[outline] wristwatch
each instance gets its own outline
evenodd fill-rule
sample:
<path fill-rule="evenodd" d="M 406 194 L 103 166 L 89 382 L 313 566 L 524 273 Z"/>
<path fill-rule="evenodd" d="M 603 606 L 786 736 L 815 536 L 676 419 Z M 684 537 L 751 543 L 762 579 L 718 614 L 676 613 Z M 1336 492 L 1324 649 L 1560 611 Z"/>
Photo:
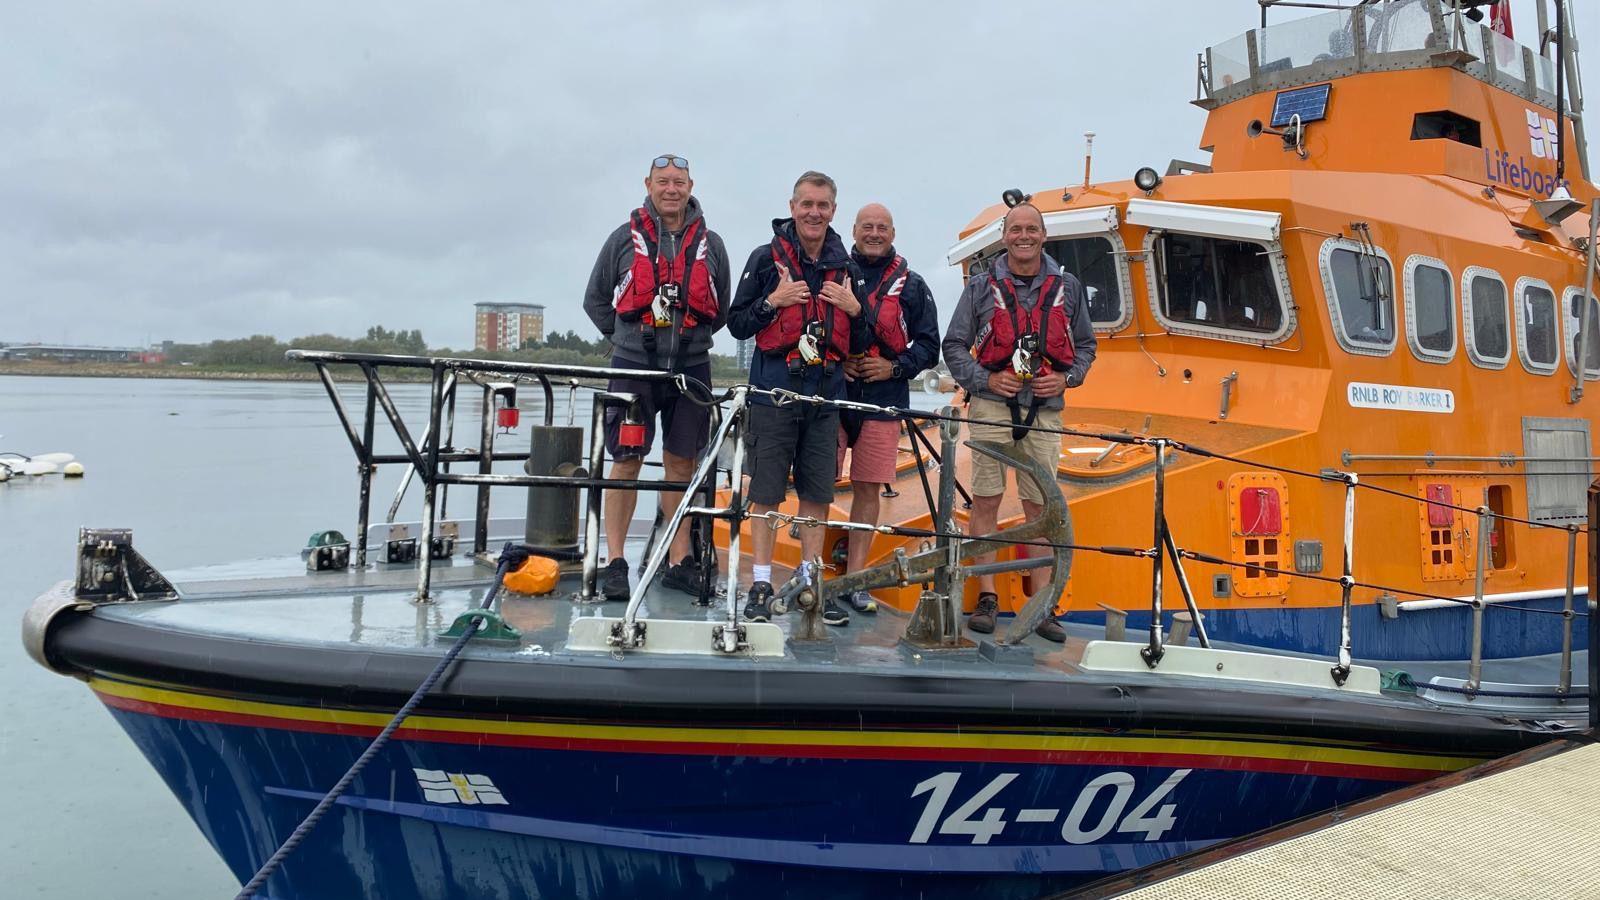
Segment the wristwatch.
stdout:
<path fill-rule="evenodd" d="M 891 380 L 901 380 L 904 376 L 902 366 L 896 362 L 891 368 Z"/>
<path fill-rule="evenodd" d="M 774 313 L 774 309 L 767 298 L 763 297 L 759 302 L 757 309 L 758 314 L 762 316 L 768 316 Z"/>

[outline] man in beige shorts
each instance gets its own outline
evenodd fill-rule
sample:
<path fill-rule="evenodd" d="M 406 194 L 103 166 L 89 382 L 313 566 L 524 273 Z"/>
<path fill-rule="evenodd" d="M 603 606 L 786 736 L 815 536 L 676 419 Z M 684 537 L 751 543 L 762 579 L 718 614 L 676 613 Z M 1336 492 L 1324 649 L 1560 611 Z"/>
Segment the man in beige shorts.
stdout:
<path fill-rule="evenodd" d="M 1009 209 L 1002 226 L 1002 251 L 988 271 L 970 276 L 942 344 L 945 358 L 954 380 L 970 394 L 969 419 L 1000 423 L 969 426 L 970 440 L 1020 443 L 1026 453 L 1053 474 L 1060 459 L 1060 434 L 1030 428 L 1060 428 L 1064 389 L 1080 386 L 1094 360 L 1096 344 L 1085 293 L 1078 279 L 1065 271 L 1044 251 L 1045 227 L 1040 211 L 1026 202 Z M 982 535 L 995 531 L 1006 484 L 1006 468 L 988 456 L 972 454 L 970 535 Z M 980 595 L 967 625 L 977 633 L 993 633 L 999 609 L 993 575 L 980 576 Z M 1018 490 L 1026 517 L 1031 520 L 1043 514 L 1043 496 L 1030 478 L 1018 477 Z M 1064 641 L 1064 629 L 1053 616 L 1040 624 L 1036 633 L 1054 642 Z M 977 561 L 992 561 L 993 553 Z"/>

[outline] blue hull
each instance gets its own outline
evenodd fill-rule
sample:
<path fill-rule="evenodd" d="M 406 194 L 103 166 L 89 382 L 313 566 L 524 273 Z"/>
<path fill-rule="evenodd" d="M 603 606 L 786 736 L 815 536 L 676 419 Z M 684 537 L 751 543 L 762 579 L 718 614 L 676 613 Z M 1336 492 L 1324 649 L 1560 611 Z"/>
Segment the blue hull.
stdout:
<path fill-rule="evenodd" d="M 1306 744 L 1305 759 L 1293 760 L 1295 744 L 1268 743 L 1259 759 L 1230 755 L 1196 761 L 1168 736 L 1090 731 L 1082 753 L 1026 754 L 997 749 L 979 762 L 931 746 L 887 751 L 866 741 L 831 750 L 743 752 L 656 743 L 646 752 L 632 752 L 625 741 L 573 741 L 571 746 L 501 746 L 469 733 L 397 740 L 380 755 L 268 886 L 271 898 L 541 898 L 958 897 L 1029 898 L 1143 865 L 1368 796 L 1427 776 L 1413 764 L 1455 769 L 1469 762 L 1391 753 L 1396 762 L 1336 761 L 1345 750 Z M 250 876 L 367 744 L 366 729 L 325 724 L 317 731 L 183 717 L 107 704 L 241 882 Z M 1150 743 L 1136 754 L 1092 749 L 1105 741 Z"/>

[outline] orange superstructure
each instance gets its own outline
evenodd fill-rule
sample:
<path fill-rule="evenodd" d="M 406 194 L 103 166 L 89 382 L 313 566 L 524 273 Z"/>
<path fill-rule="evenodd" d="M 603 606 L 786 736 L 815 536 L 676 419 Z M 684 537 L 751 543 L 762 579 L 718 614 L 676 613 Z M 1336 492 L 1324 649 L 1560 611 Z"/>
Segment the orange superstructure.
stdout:
<path fill-rule="evenodd" d="M 1467 615 L 1447 599 L 1474 596 L 1478 553 L 1486 555 L 1483 592 L 1490 604 L 1556 610 L 1568 585 L 1568 532 L 1499 518 L 1485 519 L 1490 539 L 1478 548 L 1479 517 L 1457 506 L 1558 526 L 1581 525 L 1582 494 L 1594 471 L 1591 429 L 1599 407 L 1600 333 L 1588 340 L 1587 391 L 1575 391 L 1590 205 L 1596 197 L 1572 118 L 1555 115 L 1554 61 L 1520 47 L 1435 0 L 1401 0 L 1319 15 L 1249 32 L 1202 55 L 1200 105 L 1210 110 L 1200 146 L 1213 154 L 1210 167 L 1177 164 L 1148 192 L 1129 181 L 1035 189 L 1031 200 L 1044 213 L 1053 256 L 1088 285 L 1101 347 L 1088 381 L 1067 395 L 1069 428 L 1169 437 L 1249 463 L 1178 453 L 1166 473 L 1166 513 L 1178 546 L 1259 568 L 1185 563 L 1213 638 L 1318 653 L 1336 647 L 1339 585 L 1295 575 L 1339 576 L 1343 549 L 1344 485 L 1272 470 L 1357 472 L 1362 482 L 1404 493 L 1358 492 L 1354 570 L 1357 580 L 1397 590 L 1358 589 L 1355 652 L 1373 659 L 1465 658 Z M 1151 545 L 1152 461 L 1081 438 L 1065 438 L 1061 481 L 1081 544 L 1140 547 Z M 1151 571 L 1147 560 L 1079 552 L 1064 605 L 1069 616 L 1098 621 L 1102 604 L 1148 618 Z M 1560 615 L 1494 615 L 1485 655 L 1508 655 L 1511 645 L 1558 640 Z M 999 252 L 997 203 L 965 227 L 950 259 L 972 271 Z M 884 520 L 927 525 L 922 493 L 903 489 Z M 1575 213 L 1534 206 L 1560 187 L 1584 208 Z M 1002 579 L 1002 609 L 1025 600 L 1011 575 Z M 879 562 L 905 541 L 880 535 L 873 550 Z M 916 585 L 882 599 L 909 610 Z M 1557 134 L 1566 142 L 1566 177 L 1557 180 Z M 793 542 L 783 542 L 779 560 L 793 562 Z"/>

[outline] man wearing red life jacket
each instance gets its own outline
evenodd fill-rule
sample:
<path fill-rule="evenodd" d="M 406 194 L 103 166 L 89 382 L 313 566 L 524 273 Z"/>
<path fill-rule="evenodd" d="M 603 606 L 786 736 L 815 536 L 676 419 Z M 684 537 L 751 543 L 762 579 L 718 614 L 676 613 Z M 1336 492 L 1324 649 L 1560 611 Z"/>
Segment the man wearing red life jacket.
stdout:
<path fill-rule="evenodd" d="M 687 160 L 674 154 L 655 158 L 645 182 L 648 198 L 605 241 L 592 271 L 584 297 L 585 312 L 613 345 L 612 368 L 679 371 L 709 386 L 712 337 L 726 320 L 730 266 L 721 237 L 708 229 L 693 191 Z M 606 452 L 614 459 L 609 478 L 636 480 L 654 439 L 659 414 L 666 480 L 686 481 L 692 476 L 694 461 L 709 437 L 709 409 L 681 397 L 675 385 L 631 379 L 612 379 L 609 389 L 638 395 L 637 409 L 609 408 L 605 422 Z M 626 600 L 630 592 L 624 544 L 637 501 L 636 491 L 606 491 L 603 514 L 609 560 L 600 590 L 607 600 Z M 686 527 L 675 534 L 663 584 L 699 595 L 700 575 L 690 556 L 690 532 Z M 681 493 L 657 492 L 662 509 L 668 514 L 679 504 Z"/>
<path fill-rule="evenodd" d="M 846 364 L 853 347 L 865 345 L 865 333 L 858 299 L 859 277 L 838 234 L 829 226 L 836 211 L 837 187 L 830 177 L 810 170 L 795 183 L 790 203 L 791 218 L 774 220 L 772 240 L 757 247 L 749 257 L 729 312 L 729 331 L 734 338 L 757 340 L 749 377 L 752 388 L 785 390 L 843 400 Z M 768 396 L 752 393 L 747 436 L 751 510 L 758 515 L 775 510 L 784 500 L 792 471 L 801 515 L 825 518 L 837 473 L 838 409 L 803 402 L 777 407 Z M 775 532 L 763 522 L 752 528 L 753 578 L 744 612 L 747 621 L 764 622 L 770 618 L 772 562 Z M 803 560 L 815 560 L 820 554 L 823 534 L 820 528 L 804 527 L 800 537 Z M 848 624 L 848 612 L 831 598 L 825 605 L 821 618 L 830 625 Z"/>
<path fill-rule="evenodd" d="M 953 379 L 970 394 L 969 418 L 1009 424 L 969 425 L 969 439 L 1018 443 L 1049 472 L 1055 473 L 1060 457 L 1060 434 L 1013 426 L 1060 428 L 1064 389 L 1080 386 L 1095 358 L 1096 342 L 1081 282 L 1044 253 L 1045 229 L 1040 211 L 1026 202 L 1011 208 L 1002 223 L 1002 242 L 1005 248 L 989 271 L 970 276 L 942 345 Z M 1006 483 L 1005 468 L 990 457 L 972 453 L 970 534 L 980 535 L 994 532 Z M 980 576 L 980 595 L 967 624 L 977 633 L 993 633 L 999 608 L 993 575 Z M 1018 488 L 1026 518 L 1034 519 L 1043 514 L 1043 496 L 1030 478 L 1018 476 Z M 1041 636 L 1060 643 L 1065 633 L 1055 618 L 1047 618 L 1037 629 Z"/>
<path fill-rule="evenodd" d="M 939 350 L 938 319 L 934 299 L 926 283 L 894 249 L 895 230 L 889 209 L 875 202 L 859 210 L 853 229 L 854 247 L 850 255 L 864 279 L 859 289 L 868 336 L 867 344 L 855 348 L 845 367 L 848 399 L 902 410 L 910 406 L 909 380 L 937 363 Z M 901 434 L 901 419 L 887 414 L 842 411 L 838 455 L 841 472 L 846 448 L 850 453 L 850 477 L 853 493 L 849 520 L 870 525 L 878 524 L 881 490 L 895 480 Z M 860 570 L 865 564 L 873 534 L 854 530 L 848 535 L 848 571 Z M 876 601 L 864 590 L 849 596 L 856 613 L 875 613 Z"/>

